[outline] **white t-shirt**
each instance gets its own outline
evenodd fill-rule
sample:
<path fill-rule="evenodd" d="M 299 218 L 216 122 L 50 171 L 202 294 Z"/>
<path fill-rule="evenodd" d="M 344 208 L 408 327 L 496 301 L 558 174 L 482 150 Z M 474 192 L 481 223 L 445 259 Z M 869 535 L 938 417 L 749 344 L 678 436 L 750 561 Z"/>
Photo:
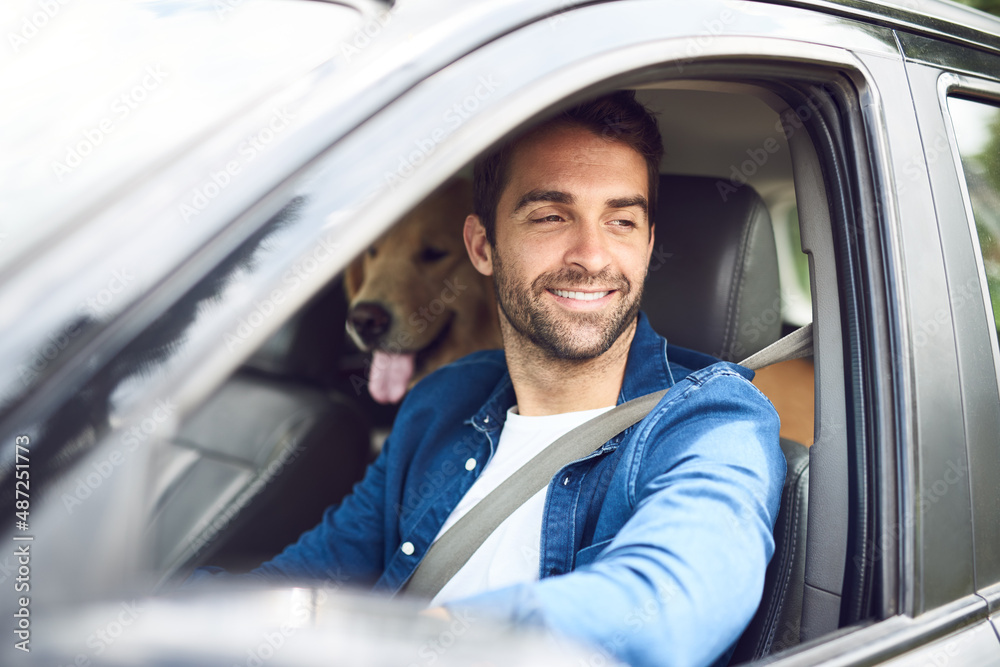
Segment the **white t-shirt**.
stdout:
<path fill-rule="evenodd" d="M 432 606 L 487 590 L 538 579 L 540 535 L 547 488 L 541 490 L 505 519 L 431 602 Z M 493 457 L 443 525 L 435 540 L 499 485 L 551 443 L 577 426 L 613 407 L 543 416 L 521 416 L 515 406 L 510 408 Z"/>

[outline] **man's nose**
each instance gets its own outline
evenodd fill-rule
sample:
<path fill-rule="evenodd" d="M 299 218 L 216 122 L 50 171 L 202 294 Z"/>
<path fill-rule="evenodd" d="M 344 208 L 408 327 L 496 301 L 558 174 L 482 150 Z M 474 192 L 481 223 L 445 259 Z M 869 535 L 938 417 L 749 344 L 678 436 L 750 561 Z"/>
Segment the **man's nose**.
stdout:
<path fill-rule="evenodd" d="M 570 231 L 571 242 L 566 252 L 565 261 L 571 264 L 576 264 L 590 273 L 598 273 L 610 263 L 610 257 L 607 245 L 608 240 L 599 221 L 577 221 L 572 227 Z"/>

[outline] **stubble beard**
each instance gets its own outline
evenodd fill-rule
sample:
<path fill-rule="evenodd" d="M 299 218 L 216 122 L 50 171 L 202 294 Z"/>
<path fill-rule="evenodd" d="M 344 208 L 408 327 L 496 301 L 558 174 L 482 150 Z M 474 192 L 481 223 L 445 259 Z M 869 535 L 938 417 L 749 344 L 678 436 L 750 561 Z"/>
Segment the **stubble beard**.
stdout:
<path fill-rule="evenodd" d="M 499 252 L 493 248 L 494 288 L 498 304 L 505 318 L 515 332 L 551 357 L 564 360 L 585 361 L 600 357 L 626 332 L 636 319 L 641 301 L 642 281 L 636 287 L 622 274 L 606 270 L 594 275 L 568 268 L 540 275 L 529 285 L 517 282 L 506 270 Z M 560 312 L 543 307 L 542 299 L 548 288 L 568 286 L 583 289 L 593 286 L 618 290 L 617 306 L 609 312 L 581 313 Z"/>

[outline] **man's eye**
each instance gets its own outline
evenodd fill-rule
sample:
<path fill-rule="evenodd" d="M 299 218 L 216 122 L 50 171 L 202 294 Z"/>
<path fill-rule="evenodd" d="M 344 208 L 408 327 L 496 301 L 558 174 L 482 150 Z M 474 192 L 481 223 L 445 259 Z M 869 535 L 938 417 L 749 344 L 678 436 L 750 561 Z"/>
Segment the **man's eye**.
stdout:
<path fill-rule="evenodd" d="M 550 215 L 538 218 L 532 218 L 531 221 L 536 223 L 549 222 L 558 222 L 562 220 L 561 216 L 553 214 L 554 215 Z"/>
<path fill-rule="evenodd" d="M 620 219 L 611 221 L 612 225 L 624 228 L 632 228 L 636 227 L 636 223 L 634 221 L 626 219 Z"/>
<path fill-rule="evenodd" d="M 424 248 L 421 254 L 421 261 L 428 263 L 433 263 L 443 258 L 448 255 L 448 251 L 443 249 L 438 248 L 431 246 L 429 246 Z"/>
<path fill-rule="evenodd" d="M 377 251 L 375 247 L 371 246 L 367 249 L 366 253 L 368 257 L 373 258 L 376 256 Z"/>

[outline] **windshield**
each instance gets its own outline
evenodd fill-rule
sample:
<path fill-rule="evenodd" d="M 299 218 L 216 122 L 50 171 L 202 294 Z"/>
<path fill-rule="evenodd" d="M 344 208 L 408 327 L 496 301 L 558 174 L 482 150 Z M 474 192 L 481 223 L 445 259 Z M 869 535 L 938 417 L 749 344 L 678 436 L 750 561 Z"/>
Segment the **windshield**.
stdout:
<path fill-rule="evenodd" d="M 282 0 L 152 1 L 88 0 L 84 2 L 15 0 L 0 5 L 0 27 L 7 43 L 0 51 L 0 182 L 0 271 L 18 256 L 97 205 L 173 151 L 179 150 L 277 87 L 295 79 L 339 53 L 339 42 L 363 21 L 358 10 L 329 3 Z"/>

